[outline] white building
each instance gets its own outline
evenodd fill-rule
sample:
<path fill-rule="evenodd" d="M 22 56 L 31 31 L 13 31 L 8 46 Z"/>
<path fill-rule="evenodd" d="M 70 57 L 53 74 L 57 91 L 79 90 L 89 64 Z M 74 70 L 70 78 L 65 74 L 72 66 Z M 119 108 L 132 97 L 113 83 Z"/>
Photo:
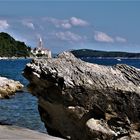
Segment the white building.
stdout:
<path fill-rule="evenodd" d="M 39 40 L 38 46 L 32 50 L 31 51 L 33 54 L 34 55 L 38 57 L 44 57 L 51 58 L 52 56 L 51 55 L 51 51 L 43 47 L 43 42 L 41 37 Z"/>

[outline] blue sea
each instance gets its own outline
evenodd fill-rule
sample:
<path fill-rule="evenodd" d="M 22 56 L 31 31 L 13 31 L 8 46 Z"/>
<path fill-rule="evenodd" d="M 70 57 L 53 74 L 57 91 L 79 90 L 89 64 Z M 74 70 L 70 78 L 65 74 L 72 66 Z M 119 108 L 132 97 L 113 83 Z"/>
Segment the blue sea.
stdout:
<path fill-rule="evenodd" d="M 0 100 L 0 122 L 8 124 L 11 124 L 19 126 L 28 128 L 42 132 L 46 132 L 46 130 L 43 123 L 41 122 L 40 117 L 38 111 L 37 101 L 36 97 L 35 97 L 28 93 L 26 88 L 24 90 L 24 92 L 20 92 L 18 93 L 10 99 L 4 99 Z M 16 60 L 0 60 L 0 76 L 2 76 L 16 80 L 20 81 L 25 87 L 26 87 L 27 83 L 28 85 L 28 81 L 22 76 L 22 72 L 28 62 L 32 61 L 28 59 L 18 59 Z"/>
<path fill-rule="evenodd" d="M 28 92 L 25 87 L 24 92 L 20 92 L 18 93 L 10 99 L 4 99 L 0 100 L 0 122 L 6 123 L 28 128 L 42 132 L 46 132 L 46 130 L 43 123 L 41 121 L 39 116 L 37 104 L 37 100 L 35 97 L 28 93 Z M 30 59 L 19 59 L 15 60 L 0 60 L 0 76 L 2 76 L 16 80 L 20 81 L 20 82 L 26 86 L 28 83 L 28 82 L 21 74 L 27 63 L 31 61 Z M 140 68 L 140 59 L 122 59 L 118 61 L 117 59 L 106 59 L 88 58 L 82 58 L 82 60 L 93 63 L 110 66 L 118 64 L 118 63 L 130 65 L 135 67 Z"/>

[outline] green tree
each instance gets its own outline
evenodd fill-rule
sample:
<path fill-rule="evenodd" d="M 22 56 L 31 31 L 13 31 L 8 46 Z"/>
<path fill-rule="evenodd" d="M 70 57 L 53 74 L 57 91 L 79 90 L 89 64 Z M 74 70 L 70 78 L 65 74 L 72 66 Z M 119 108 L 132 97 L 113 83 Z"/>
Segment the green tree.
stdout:
<path fill-rule="evenodd" d="M 0 56 L 3 57 L 10 57 L 14 56 L 19 57 L 26 57 L 30 55 L 31 47 L 25 45 L 27 44 L 23 43 L 25 42 L 17 41 L 7 33 L 1 32 L 0 35 Z"/>

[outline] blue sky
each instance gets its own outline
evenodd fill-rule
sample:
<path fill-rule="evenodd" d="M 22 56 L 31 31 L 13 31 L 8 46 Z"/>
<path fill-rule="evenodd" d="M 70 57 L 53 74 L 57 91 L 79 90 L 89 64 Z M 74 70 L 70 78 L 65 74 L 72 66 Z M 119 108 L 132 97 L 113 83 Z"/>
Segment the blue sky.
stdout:
<path fill-rule="evenodd" d="M 140 28 L 139 30 L 140 22 L 140 15 L 139 17 L 140 9 L 140 1 L 127 1 L 125 0 L 121 1 L 109 0 L 111 1 L 104 0 L 100 1 L 84 0 L 76 0 L 78 1 L 70 0 L 55 0 L 51 1 L 47 0 L 19 0 L 0 0 L 0 32 L 4 31 L 9 33 L 18 40 L 24 41 L 29 46 L 36 47 L 39 37 L 43 38 L 45 47 L 50 49 L 54 52 L 60 52 L 66 50 L 84 48 L 94 49 L 98 50 L 117 51 L 140 52 Z"/>

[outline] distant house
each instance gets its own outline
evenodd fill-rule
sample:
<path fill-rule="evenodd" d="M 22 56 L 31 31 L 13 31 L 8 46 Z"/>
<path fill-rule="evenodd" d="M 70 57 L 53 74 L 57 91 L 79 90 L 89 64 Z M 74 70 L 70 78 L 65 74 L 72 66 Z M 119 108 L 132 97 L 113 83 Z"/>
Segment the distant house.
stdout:
<path fill-rule="evenodd" d="M 51 55 L 51 51 L 43 47 L 43 42 L 41 38 L 39 40 L 38 46 L 35 48 L 31 50 L 31 52 L 34 56 L 39 57 L 44 57 L 51 58 L 52 56 Z"/>

